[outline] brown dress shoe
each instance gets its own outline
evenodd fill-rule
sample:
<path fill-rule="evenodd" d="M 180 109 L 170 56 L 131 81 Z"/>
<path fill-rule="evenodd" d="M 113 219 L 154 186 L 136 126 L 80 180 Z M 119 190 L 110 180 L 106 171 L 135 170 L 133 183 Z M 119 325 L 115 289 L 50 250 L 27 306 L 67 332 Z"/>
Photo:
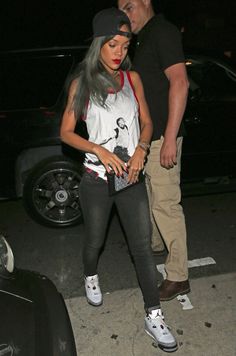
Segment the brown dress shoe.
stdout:
<path fill-rule="evenodd" d="M 187 280 L 180 282 L 170 281 L 166 279 L 166 280 L 163 281 L 159 288 L 160 300 L 161 301 L 168 301 L 173 299 L 179 295 L 181 295 L 186 294 L 190 292 L 190 288 L 189 281 Z"/>

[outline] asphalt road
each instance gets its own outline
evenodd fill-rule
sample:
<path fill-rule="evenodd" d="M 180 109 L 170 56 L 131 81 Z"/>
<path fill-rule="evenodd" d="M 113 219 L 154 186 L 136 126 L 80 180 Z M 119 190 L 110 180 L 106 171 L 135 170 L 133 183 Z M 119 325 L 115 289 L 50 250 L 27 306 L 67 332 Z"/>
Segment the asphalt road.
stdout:
<path fill-rule="evenodd" d="M 15 258 L 15 265 L 19 268 L 34 270 L 51 278 L 65 299 L 84 295 L 82 263 L 81 258 L 82 243 L 84 236 L 84 229 L 82 225 L 64 229 L 51 229 L 37 224 L 28 217 L 23 209 L 21 200 L 16 201 L 0 201 L 0 232 L 6 237 L 12 248 Z M 187 222 L 189 259 L 191 261 L 209 257 L 217 263 L 213 264 L 190 268 L 190 279 L 213 275 L 236 272 L 236 192 L 183 198 L 183 205 Z M 111 220 L 107 238 L 100 260 L 99 269 L 100 279 L 105 293 L 124 289 L 137 287 L 137 282 L 132 263 L 127 248 L 123 231 L 120 225 L 116 214 L 114 213 Z M 161 257 L 155 257 L 157 265 L 162 264 L 166 256 Z"/>

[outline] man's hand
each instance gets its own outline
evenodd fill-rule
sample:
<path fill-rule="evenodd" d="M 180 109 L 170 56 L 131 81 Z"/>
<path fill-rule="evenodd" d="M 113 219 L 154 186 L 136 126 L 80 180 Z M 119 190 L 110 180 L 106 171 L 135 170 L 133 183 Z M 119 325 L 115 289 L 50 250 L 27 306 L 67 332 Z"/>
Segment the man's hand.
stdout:
<path fill-rule="evenodd" d="M 174 167 L 174 166 L 177 162 L 177 144 L 176 139 L 167 141 L 164 139 L 160 152 L 160 163 L 162 167 L 169 169 Z"/>

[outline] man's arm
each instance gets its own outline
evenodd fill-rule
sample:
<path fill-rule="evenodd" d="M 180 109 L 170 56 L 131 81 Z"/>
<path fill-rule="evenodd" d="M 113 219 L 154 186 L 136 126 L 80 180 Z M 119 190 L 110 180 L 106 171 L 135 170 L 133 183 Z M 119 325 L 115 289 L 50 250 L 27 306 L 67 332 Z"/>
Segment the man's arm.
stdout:
<path fill-rule="evenodd" d="M 166 128 L 164 136 L 164 141 L 161 149 L 160 156 L 160 162 L 163 167 L 167 168 L 171 168 L 176 162 L 177 148 L 176 139 L 186 106 L 189 85 L 186 70 L 184 63 L 179 63 L 169 67 L 164 71 L 169 81 L 169 94 L 168 115 L 168 119 Z"/>

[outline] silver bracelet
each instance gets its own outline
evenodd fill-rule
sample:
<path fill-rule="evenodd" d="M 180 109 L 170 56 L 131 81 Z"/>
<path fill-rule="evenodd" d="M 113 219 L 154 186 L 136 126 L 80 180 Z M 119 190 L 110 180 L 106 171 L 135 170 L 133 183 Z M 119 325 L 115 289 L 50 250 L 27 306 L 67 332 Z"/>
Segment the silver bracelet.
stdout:
<path fill-rule="evenodd" d="M 139 146 L 146 152 L 150 149 L 150 144 L 149 144 L 145 142 L 139 142 L 138 145 Z"/>

